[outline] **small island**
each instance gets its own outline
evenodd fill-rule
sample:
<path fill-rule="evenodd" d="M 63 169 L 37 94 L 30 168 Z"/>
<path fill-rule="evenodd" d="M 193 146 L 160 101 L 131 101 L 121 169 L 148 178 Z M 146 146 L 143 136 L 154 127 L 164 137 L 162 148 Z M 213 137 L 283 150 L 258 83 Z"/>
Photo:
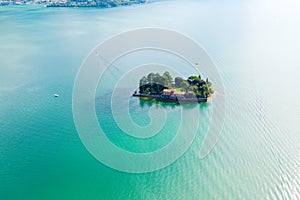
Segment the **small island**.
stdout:
<path fill-rule="evenodd" d="M 212 87 L 212 83 L 206 77 L 206 80 L 203 80 L 200 75 L 194 75 L 190 76 L 186 79 L 177 76 L 174 80 L 168 71 L 165 71 L 162 76 L 158 73 L 150 73 L 146 76 L 143 76 L 140 80 L 139 85 L 139 89 L 131 96 L 154 100 L 184 103 L 202 103 L 207 102 L 208 97 L 210 97 L 214 93 L 214 89 Z"/>

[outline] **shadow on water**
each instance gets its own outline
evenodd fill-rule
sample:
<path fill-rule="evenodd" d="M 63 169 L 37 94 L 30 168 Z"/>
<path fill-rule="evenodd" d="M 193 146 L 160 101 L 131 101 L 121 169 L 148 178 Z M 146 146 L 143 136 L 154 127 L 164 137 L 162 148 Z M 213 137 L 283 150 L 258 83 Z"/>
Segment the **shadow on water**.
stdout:
<path fill-rule="evenodd" d="M 185 103 L 173 102 L 169 102 L 161 101 L 153 99 L 149 99 L 139 98 L 139 102 L 140 105 L 143 109 L 146 105 L 147 107 L 156 106 L 161 106 L 164 108 L 174 108 L 181 107 L 184 109 L 192 109 L 198 106 L 200 109 L 208 107 L 210 103 L 206 102 L 207 103 Z M 139 97 L 131 97 L 133 98 L 137 98 Z"/>

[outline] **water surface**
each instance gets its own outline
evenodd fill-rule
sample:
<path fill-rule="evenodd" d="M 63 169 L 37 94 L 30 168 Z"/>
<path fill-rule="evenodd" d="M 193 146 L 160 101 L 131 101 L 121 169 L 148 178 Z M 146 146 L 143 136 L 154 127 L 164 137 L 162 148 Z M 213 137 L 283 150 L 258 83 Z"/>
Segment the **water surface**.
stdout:
<path fill-rule="evenodd" d="M 299 90 L 300 80 L 298 76 L 300 62 L 298 54 L 300 45 L 299 3 L 295 1 L 192 1 L 169 1 L 145 5 L 110 9 L 84 8 L 46 8 L 38 6 L 18 6 L 0 7 L 0 155 L 0 199 L 179 199 L 300 199 L 300 142 L 299 133 L 300 111 Z M 129 174 L 116 171 L 103 165 L 91 156 L 80 141 L 75 128 L 72 115 L 72 90 L 77 71 L 85 57 L 100 42 L 115 34 L 140 27 L 158 27 L 176 30 L 194 39 L 204 47 L 216 64 L 224 82 L 227 97 L 225 125 L 218 143 L 212 153 L 204 160 L 198 159 L 198 153 L 209 122 L 209 105 L 199 108 L 208 119 L 200 129 L 193 144 L 183 156 L 170 166 L 159 171 L 145 174 Z M 113 136 L 111 140 L 132 151 L 139 151 L 141 146 L 137 144 L 131 145 Z M 133 109 L 147 109 L 154 105 L 133 103 Z M 147 114 L 134 120 L 143 125 L 148 122 Z M 163 144 L 172 137 L 172 131 L 166 131 L 166 136 L 161 138 Z M 107 127 L 107 129 L 119 134 L 117 127 Z M 153 143 L 147 150 L 158 148 L 157 143 Z M 52 93 L 60 93 L 60 98 L 53 98 Z M 176 107 L 171 106 L 166 108 L 176 113 Z M 169 121 L 176 124 L 177 118 L 173 117 Z M 104 119 L 111 125 L 109 115 Z"/>

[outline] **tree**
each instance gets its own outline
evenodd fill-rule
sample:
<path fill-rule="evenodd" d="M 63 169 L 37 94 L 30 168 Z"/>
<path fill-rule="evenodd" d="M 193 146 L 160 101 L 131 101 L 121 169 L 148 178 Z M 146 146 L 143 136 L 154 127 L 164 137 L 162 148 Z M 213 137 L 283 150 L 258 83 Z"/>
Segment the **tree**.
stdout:
<path fill-rule="evenodd" d="M 182 81 L 180 85 L 180 87 L 181 87 L 187 92 L 188 92 L 189 86 L 190 86 L 188 82 L 186 81 Z"/>
<path fill-rule="evenodd" d="M 147 84 L 147 79 L 144 75 L 140 80 L 140 82 L 139 86 L 142 86 Z"/>
<path fill-rule="evenodd" d="M 153 83 L 153 79 L 155 78 L 155 74 L 153 73 L 149 73 L 147 77 L 148 82 L 151 84 Z"/>
<path fill-rule="evenodd" d="M 184 79 L 180 77 L 176 77 L 175 80 L 175 87 L 181 87 L 181 83 L 185 80 Z"/>
<path fill-rule="evenodd" d="M 170 86 L 171 86 L 172 82 L 173 82 L 173 78 L 172 77 L 168 71 L 165 71 L 163 75 L 163 77 L 167 79 L 167 85 Z"/>
<path fill-rule="evenodd" d="M 202 86 L 203 90 L 203 94 L 202 92 L 203 96 L 204 97 L 208 97 L 209 95 L 209 88 L 207 84 L 205 84 Z"/>
<path fill-rule="evenodd" d="M 175 88 L 180 88 L 186 92 L 186 96 L 191 98 L 194 94 L 198 97 L 207 97 L 214 93 L 211 82 L 209 82 L 208 78 L 202 80 L 200 75 L 198 76 L 189 76 L 187 80 L 184 80 L 184 79 L 180 77 L 176 77 L 175 80 Z M 169 72 L 165 71 L 163 75 L 161 75 L 158 73 L 150 73 L 146 76 L 142 77 L 139 84 L 140 93 L 147 94 L 162 94 L 163 90 L 163 89 L 170 88 L 174 88 L 172 77 Z"/>
<path fill-rule="evenodd" d="M 200 85 L 201 80 L 200 76 L 189 76 L 187 80 L 191 85 Z"/>
<path fill-rule="evenodd" d="M 144 75 L 141 80 L 140 78 L 139 88 L 140 92 L 140 93 L 144 93 L 145 89 L 146 90 L 147 79 Z"/>
<path fill-rule="evenodd" d="M 191 91 L 194 95 L 194 96 L 199 97 L 201 96 L 198 86 L 195 85 L 190 87 Z"/>

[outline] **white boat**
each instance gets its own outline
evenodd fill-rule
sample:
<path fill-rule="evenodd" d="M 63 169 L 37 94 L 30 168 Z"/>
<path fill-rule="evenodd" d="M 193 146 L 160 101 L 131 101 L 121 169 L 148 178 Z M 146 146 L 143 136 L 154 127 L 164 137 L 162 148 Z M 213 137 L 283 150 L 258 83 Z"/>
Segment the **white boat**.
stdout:
<path fill-rule="evenodd" d="M 59 97 L 59 94 L 53 94 L 54 97 Z"/>

